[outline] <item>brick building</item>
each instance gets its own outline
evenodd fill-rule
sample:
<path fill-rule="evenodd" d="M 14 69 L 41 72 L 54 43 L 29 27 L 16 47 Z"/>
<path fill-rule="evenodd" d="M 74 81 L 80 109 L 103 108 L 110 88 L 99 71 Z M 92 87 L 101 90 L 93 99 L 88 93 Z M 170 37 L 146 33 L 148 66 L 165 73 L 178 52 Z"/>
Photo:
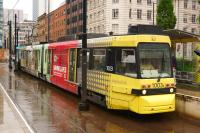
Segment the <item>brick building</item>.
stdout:
<path fill-rule="evenodd" d="M 37 31 L 38 41 L 41 42 L 47 42 L 48 40 L 48 20 L 47 15 L 45 12 L 44 14 L 38 17 L 37 22 Z"/>
<path fill-rule="evenodd" d="M 65 7 L 66 9 L 66 4 L 63 5 L 57 9 L 51 12 L 50 15 L 50 40 L 53 41 L 57 41 L 58 39 L 59 38 L 65 35 L 65 31 L 66 27 L 65 23 L 66 19 L 66 13 L 65 15 L 66 10 Z"/>
<path fill-rule="evenodd" d="M 69 0 L 62 4 L 59 8 L 58 8 L 50 13 L 50 27 L 49 25 L 50 29 L 49 40 L 52 41 L 56 41 L 64 39 L 66 36 L 78 34 L 82 32 L 82 0 L 70 1 Z"/>

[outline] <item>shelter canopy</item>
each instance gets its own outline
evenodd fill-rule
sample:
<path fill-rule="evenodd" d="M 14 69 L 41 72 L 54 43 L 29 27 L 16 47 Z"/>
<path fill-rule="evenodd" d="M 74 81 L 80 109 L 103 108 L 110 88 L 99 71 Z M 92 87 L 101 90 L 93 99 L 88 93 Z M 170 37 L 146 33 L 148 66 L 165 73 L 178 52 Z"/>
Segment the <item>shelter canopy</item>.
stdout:
<path fill-rule="evenodd" d="M 168 30 L 164 30 L 164 34 L 168 35 L 170 38 L 173 44 L 174 43 L 180 43 L 195 42 L 200 42 L 200 35 L 194 34 L 180 30 L 175 29 L 172 29 Z"/>

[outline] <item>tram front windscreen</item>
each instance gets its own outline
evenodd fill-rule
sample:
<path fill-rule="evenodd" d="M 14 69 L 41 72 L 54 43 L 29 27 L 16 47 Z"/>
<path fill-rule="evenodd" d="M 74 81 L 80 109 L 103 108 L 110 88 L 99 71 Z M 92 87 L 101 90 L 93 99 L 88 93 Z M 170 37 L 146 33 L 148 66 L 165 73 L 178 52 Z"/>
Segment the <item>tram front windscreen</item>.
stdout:
<path fill-rule="evenodd" d="M 157 44 L 143 43 L 139 45 L 139 62 L 140 74 L 141 78 L 168 78 L 172 77 L 172 70 L 170 53 L 170 49 L 169 44 Z"/>

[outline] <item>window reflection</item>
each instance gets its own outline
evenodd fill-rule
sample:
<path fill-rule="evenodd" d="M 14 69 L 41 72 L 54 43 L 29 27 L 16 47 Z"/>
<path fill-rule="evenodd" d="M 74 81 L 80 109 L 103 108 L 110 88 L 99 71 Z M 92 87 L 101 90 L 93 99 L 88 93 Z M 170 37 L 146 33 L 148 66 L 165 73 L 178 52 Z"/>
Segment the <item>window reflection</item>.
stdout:
<path fill-rule="evenodd" d="M 117 49 L 116 54 L 116 73 L 127 76 L 132 77 L 137 77 L 137 71 L 136 62 L 135 53 L 135 49 Z"/>

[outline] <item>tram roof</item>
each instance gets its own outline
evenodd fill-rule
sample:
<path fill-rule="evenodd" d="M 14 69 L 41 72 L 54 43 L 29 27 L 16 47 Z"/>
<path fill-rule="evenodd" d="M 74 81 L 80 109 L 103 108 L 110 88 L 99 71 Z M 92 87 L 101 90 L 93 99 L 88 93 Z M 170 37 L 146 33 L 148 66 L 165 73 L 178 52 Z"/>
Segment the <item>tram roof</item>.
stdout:
<path fill-rule="evenodd" d="M 195 34 L 191 33 L 176 29 L 172 29 L 168 30 L 164 30 L 164 33 L 168 35 L 170 38 L 173 44 L 174 43 L 180 43 L 195 42 L 200 42 L 200 35 Z"/>

